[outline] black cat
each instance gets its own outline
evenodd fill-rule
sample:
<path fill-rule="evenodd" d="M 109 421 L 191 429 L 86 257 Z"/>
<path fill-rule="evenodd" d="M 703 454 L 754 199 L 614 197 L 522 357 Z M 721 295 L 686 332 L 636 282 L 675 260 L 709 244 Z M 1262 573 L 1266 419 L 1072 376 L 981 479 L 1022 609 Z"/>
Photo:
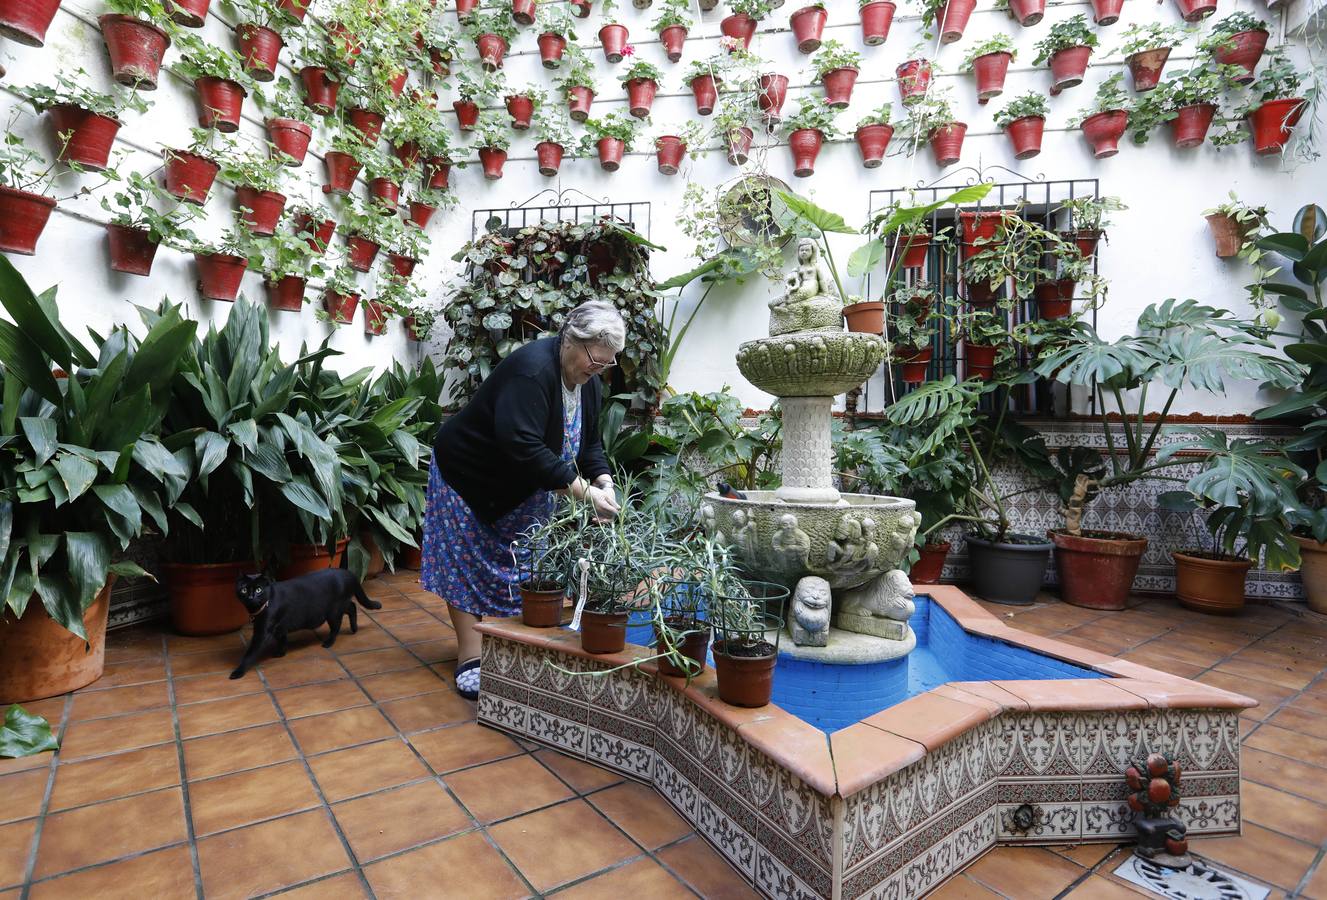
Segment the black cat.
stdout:
<path fill-rule="evenodd" d="M 345 568 L 329 568 L 279 582 L 264 574 L 240 575 L 236 585 L 237 597 L 249 612 L 254 624 L 253 636 L 238 667 L 230 675 L 231 680 L 239 678 L 256 663 L 261 652 L 269 645 L 274 647 L 273 656 L 280 657 L 286 653 L 288 631 L 315 628 L 326 623 L 330 632 L 322 647 L 329 648 L 333 645 L 341 627 L 343 615 L 349 614 L 351 634 L 357 632 L 357 613 L 354 600 L 367 609 L 381 609 L 381 603 L 371 600 L 364 592 L 358 578 Z"/>

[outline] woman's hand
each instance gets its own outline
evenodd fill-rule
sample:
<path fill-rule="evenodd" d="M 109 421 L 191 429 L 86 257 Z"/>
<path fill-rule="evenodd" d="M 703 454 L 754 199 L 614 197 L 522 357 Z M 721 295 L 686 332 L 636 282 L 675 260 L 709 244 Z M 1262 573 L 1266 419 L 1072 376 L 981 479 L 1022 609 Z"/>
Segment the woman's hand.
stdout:
<path fill-rule="evenodd" d="M 614 519 L 620 511 L 620 507 L 611 488 L 607 489 L 592 485 L 587 492 L 587 498 L 592 503 L 596 521 L 604 522 Z"/>

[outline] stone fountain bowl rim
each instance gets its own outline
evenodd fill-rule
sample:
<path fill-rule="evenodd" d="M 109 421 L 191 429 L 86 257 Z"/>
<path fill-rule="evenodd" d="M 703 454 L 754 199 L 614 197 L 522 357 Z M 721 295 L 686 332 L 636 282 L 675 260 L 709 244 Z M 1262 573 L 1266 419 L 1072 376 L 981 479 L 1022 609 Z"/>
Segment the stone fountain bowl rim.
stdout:
<path fill-rule="evenodd" d="M 776 491 L 746 491 L 747 499 L 737 499 L 725 497 L 716 492 L 710 492 L 704 495 L 704 500 L 735 505 L 750 505 L 766 507 L 807 508 L 848 511 L 865 508 L 879 508 L 903 511 L 910 511 L 916 508 L 915 501 L 907 498 L 879 495 L 851 493 L 840 493 L 840 499 L 849 501 L 847 506 L 834 502 L 812 502 L 786 501 L 777 497 Z"/>

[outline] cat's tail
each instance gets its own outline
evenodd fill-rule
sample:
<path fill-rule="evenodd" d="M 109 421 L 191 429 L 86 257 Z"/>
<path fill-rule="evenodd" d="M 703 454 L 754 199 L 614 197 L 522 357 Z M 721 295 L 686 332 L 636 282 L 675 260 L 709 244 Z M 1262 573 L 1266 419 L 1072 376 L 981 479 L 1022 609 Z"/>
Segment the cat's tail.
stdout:
<path fill-rule="evenodd" d="M 380 602 L 373 600 L 367 596 L 357 578 L 354 585 L 354 593 L 356 598 L 360 605 L 366 609 L 376 610 L 382 608 L 382 604 Z"/>

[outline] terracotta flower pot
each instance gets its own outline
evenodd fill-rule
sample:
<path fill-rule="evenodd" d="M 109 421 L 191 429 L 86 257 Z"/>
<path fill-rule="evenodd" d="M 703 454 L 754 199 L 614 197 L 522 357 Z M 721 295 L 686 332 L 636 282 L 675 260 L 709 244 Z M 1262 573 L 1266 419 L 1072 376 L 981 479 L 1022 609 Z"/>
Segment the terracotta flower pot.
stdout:
<path fill-rule="evenodd" d="M 1002 285 L 993 285 L 988 281 L 964 281 L 964 288 L 965 299 L 970 306 L 983 308 L 990 307 L 995 303 L 996 293 Z"/>
<path fill-rule="evenodd" d="M 559 67 L 565 51 L 566 41 L 561 35 L 546 32 L 539 35 L 537 42 L 543 67 L 549 69 L 555 69 Z"/>
<path fill-rule="evenodd" d="M 422 229 L 426 228 L 433 215 L 437 212 L 437 207 L 411 199 L 408 206 L 408 214 L 409 222 L 417 226 Z"/>
<path fill-rule="evenodd" d="M 522 95 L 512 95 L 505 98 L 505 106 L 512 119 L 512 129 L 517 130 L 526 130 L 530 128 L 533 111 L 533 102 L 530 97 Z"/>
<path fill-rule="evenodd" d="M 820 48 L 827 15 L 826 8 L 817 6 L 803 7 L 790 15 L 790 23 L 799 51 L 805 54 L 813 53 Z"/>
<path fill-rule="evenodd" d="M 348 115 L 349 124 L 358 131 L 361 140 L 365 146 L 371 147 L 377 144 L 384 126 L 385 118 L 383 114 L 363 108 L 356 107 L 349 110 Z"/>
<path fill-rule="evenodd" d="M 584 122 L 588 119 L 589 111 L 595 95 L 593 90 L 585 86 L 576 85 L 569 88 L 568 106 L 570 118 L 577 122 Z"/>
<path fill-rule="evenodd" d="M 402 279 L 407 279 L 411 276 L 419 261 L 417 258 L 404 254 L 388 252 L 388 262 L 393 273 L 398 277 Z"/>
<path fill-rule="evenodd" d="M 536 145 L 536 150 L 538 169 L 541 175 L 548 176 L 553 176 L 559 173 L 564 153 L 563 145 L 553 142 L 543 141 Z"/>
<path fill-rule="evenodd" d="M 109 247 L 110 267 L 113 271 L 134 275 L 145 276 L 150 274 L 158 246 L 151 238 L 150 232 L 145 229 L 132 228 L 108 222 L 106 226 Z"/>
<path fill-rule="evenodd" d="M 1259 155 L 1279 154 L 1291 138 L 1291 130 L 1299 121 L 1307 104 L 1300 98 L 1269 100 L 1251 112 L 1248 117 L 1253 133 L 1255 152 Z"/>
<path fill-rule="evenodd" d="M 662 136 L 656 139 L 656 145 L 657 167 L 659 172 L 666 175 L 675 175 L 679 170 L 688 147 L 676 136 Z"/>
<path fill-rule="evenodd" d="M 977 345 L 965 339 L 963 343 L 965 362 L 965 377 L 974 378 L 985 381 L 991 379 L 998 347 Z"/>
<path fill-rule="evenodd" d="M 984 102 L 1002 94 L 1012 54 L 1005 52 L 995 52 L 974 58 L 972 66 L 977 85 L 978 101 Z"/>
<path fill-rule="evenodd" d="M 512 18 L 519 24 L 523 26 L 528 26 L 534 24 L 536 9 L 536 5 L 535 0 L 512 0 Z"/>
<path fill-rule="evenodd" d="M 825 73 L 822 79 L 827 101 L 832 108 L 841 109 L 848 107 L 859 72 L 856 67 L 841 67 Z"/>
<path fill-rule="evenodd" d="M 938 584 L 951 546 L 948 541 L 935 544 L 927 544 L 919 548 L 920 559 L 913 564 L 909 572 L 909 580 L 914 584 Z"/>
<path fill-rule="evenodd" d="M 854 136 L 862 158 L 864 167 L 869 169 L 881 166 L 885 153 L 894 133 L 894 128 L 887 124 L 873 124 L 860 127 L 856 131 Z"/>
<path fill-rule="evenodd" d="M 920 348 L 898 348 L 898 360 L 901 370 L 901 378 L 905 383 L 918 384 L 926 381 L 933 354 L 933 348 L 929 346 Z"/>
<path fill-rule="evenodd" d="M 1010 0 L 1009 10 L 1021 27 L 1030 27 L 1039 23 L 1044 17 L 1046 0 Z"/>
<path fill-rule="evenodd" d="M 336 541 L 334 552 L 329 553 L 325 545 L 319 544 L 289 544 L 288 549 L 288 562 L 277 571 L 278 579 L 284 580 L 327 569 L 340 567 L 343 555 L 349 543 L 348 538 Z"/>
<path fill-rule="evenodd" d="M 456 0 L 455 8 L 458 21 L 464 22 L 468 20 L 473 12 L 478 6 L 479 0 Z"/>
<path fill-rule="evenodd" d="M 657 83 L 651 79 L 632 79 L 626 83 L 629 103 L 629 111 L 632 116 L 638 118 L 646 118 L 650 113 L 657 89 Z"/>
<path fill-rule="evenodd" d="M 294 234 L 306 236 L 306 242 L 313 251 L 320 254 L 324 254 L 334 233 L 336 224 L 335 220 L 328 218 L 315 222 L 311 214 L 302 212 L 293 219 Z"/>
<path fill-rule="evenodd" d="M 789 80 L 787 76 L 780 74 L 769 73 L 759 76 L 759 92 L 757 96 L 757 103 L 766 122 L 772 124 L 780 122 L 782 118 L 781 112 L 786 99 Z"/>
<path fill-rule="evenodd" d="M 744 13 L 737 13 L 725 17 L 720 23 L 721 33 L 725 36 L 733 39 L 739 43 L 742 49 L 749 49 L 750 43 L 755 33 L 758 24 L 755 19 Z"/>
<path fill-rule="evenodd" d="M 403 327 L 408 340 L 410 341 L 417 342 L 424 340 L 427 336 L 426 332 L 417 322 L 414 315 L 403 317 Z"/>
<path fill-rule="evenodd" d="M 426 186 L 431 189 L 444 189 L 448 187 L 450 169 L 451 165 L 449 161 L 442 157 L 431 157 L 426 159 L 424 168 L 425 172 Z"/>
<path fill-rule="evenodd" d="M 675 648 L 687 661 L 686 670 L 678 666 L 667 656 L 660 657 L 656 662 L 657 670 L 660 675 L 668 677 L 695 677 L 705 671 L 710 639 L 710 629 L 708 623 L 700 622 L 669 622 L 670 627 L 685 634 Z M 665 647 L 657 625 L 655 631 L 655 642 L 656 652 L 662 652 Z"/>
<path fill-rule="evenodd" d="M 593 654 L 621 653 L 625 647 L 627 613 L 607 613 L 593 612 L 587 609 L 583 611 L 581 622 L 581 647 L 583 651 Z"/>
<path fill-rule="evenodd" d="M 1119 19 L 1124 0 L 1091 0 L 1094 23 L 1100 26 L 1107 26 L 1115 24 Z"/>
<path fill-rule="evenodd" d="M 413 172 L 418 165 L 423 151 L 416 141 L 405 141 L 399 144 L 393 145 L 392 150 L 393 154 L 407 171 Z"/>
<path fill-rule="evenodd" d="M 774 670 L 777 656 L 772 647 L 767 654 L 759 656 L 730 655 L 724 641 L 715 641 L 712 648 L 717 678 L 717 687 L 720 700 L 730 705 L 748 708 L 758 708 L 769 704 L 772 694 Z"/>
<path fill-rule="evenodd" d="M 1215 255 L 1219 258 L 1231 258 L 1236 256 L 1241 248 L 1246 237 L 1246 230 L 1234 217 L 1223 213 L 1215 213 L 1205 216 L 1214 242 Z"/>
<path fill-rule="evenodd" d="M 360 295 L 356 293 L 350 293 L 344 294 L 329 290 L 323 294 L 323 304 L 324 310 L 335 324 L 348 324 L 352 322 L 355 310 L 358 304 Z"/>
<path fill-rule="evenodd" d="M 570 5 L 571 15 L 581 18 L 588 18 L 592 9 L 592 3 L 588 0 L 571 0 Z"/>
<path fill-rule="evenodd" d="M 1215 12 L 1217 8 L 1217 0 L 1176 0 L 1177 7 L 1184 21 L 1188 23 L 1194 23 L 1200 21 Z"/>
<path fill-rule="evenodd" d="M 670 62 L 678 62 L 681 58 L 685 41 L 688 31 L 686 27 L 679 25 L 674 25 L 663 28 L 659 33 L 660 41 Z"/>
<path fill-rule="evenodd" d="M 179 199 L 198 205 L 204 204 L 219 170 L 218 164 L 204 157 L 186 151 L 169 149 L 164 151 L 165 186 L 169 193 Z"/>
<path fill-rule="evenodd" d="M 896 68 L 897 83 L 901 101 L 906 105 L 917 102 L 924 96 L 928 88 L 932 75 L 932 65 L 928 60 L 920 59 L 907 61 Z"/>
<path fill-rule="evenodd" d="M 490 180 L 500 180 L 503 175 L 503 169 L 507 156 L 506 150 L 496 147 L 481 147 L 478 151 L 485 179 Z"/>
<path fill-rule="evenodd" d="M 1071 313 L 1075 284 L 1072 278 L 1037 284 L 1034 288 L 1034 296 L 1037 306 L 1039 319 L 1054 320 L 1067 317 Z"/>
<path fill-rule="evenodd" d="M 380 248 L 379 244 L 361 235 L 354 234 L 347 236 L 347 262 L 353 270 L 360 272 L 368 272 Z"/>
<path fill-rule="evenodd" d="M 1016 119 L 1005 126 L 1005 131 L 1011 141 L 1016 159 L 1023 160 L 1037 156 L 1041 151 L 1045 122 L 1045 118 L 1041 116 L 1026 116 Z"/>
<path fill-rule="evenodd" d="M 241 209 L 241 218 L 255 235 L 270 236 L 275 233 L 276 228 L 284 209 L 287 197 L 277 192 L 258 190 L 248 186 L 240 186 L 235 189 L 237 207 Z"/>
<path fill-rule="evenodd" d="M 1134 90 L 1140 93 L 1150 91 L 1156 88 L 1171 50 L 1168 46 L 1132 54 L 1125 59 L 1130 73 Z"/>
<path fill-rule="evenodd" d="M 86 640 L 77 636 L 50 617 L 38 596 L 31 597 L 22 616 L 16 619 L 8 611 L 0 633 L 0 697 L 6 703 L 24 703 L 61 695 L 92 684 L 102 676 L 104 669 L 105 639 L 111 584 L 110 579 L 84 612 L 82 619 Z"/>
<path fill-rule="evenodd" d="M 210 5 L 210 0 L 165 0 L 165 7 L 172 21 L 179 25 L 189 28 L 201 28 L 204 24 Z"/>
<path fill-rule="evenodd" d="M 198 93 L 199 107 L 198 123 L 202 128 L 214 128 L 223 133 L 233 133 L 238 131 L 243 101 L 247 93 L 238 83 L 225 79 L 205 76 L 196 80 L 195 85 Z"/>
<path fill-rule="evenodd" d="M 1074 46 L 1057 51 L 1050 56 L 1049 65 L 1052 76 L 1052 90 L 1061 91 L 1081 84 L 1093 49 L 1088 46 Z"/>
<path fill-rule="evenodd" d="M 302 311 L 307 280 L 301 276 L 287 275 L 276 281 L 267 281 L 266 285 L 269 307 L 274 310 L 283 311 Z M 282 573 L 281 578 L 293 577 Z"/>
<path fill-rule="evenodd" d="M 295 119 L 278 117 L 265 120 L 268 137 L 276 152 L 284 156 L 287 166 L 300 167 L 305 161 L 313 130 L 310 125 Z"/>
<path fill-rule="evenodd" d="M 887 39 L 896 9 L 896 4 L 890 0 L 875 0 L 859 7 L 859 16 L 861 24 L 863 43 L 869 46 L 878 46 L 884 44 Z"/>
<path fill-rule="evenodd" d="M 1242 559 L 1216 558 L 1196 552 L 1189 553 L 1174 551 L 1172 555 L 1176 568 L 1176 596 L 1181 606 L 1201 612 L 1222 615 L 1233 615 L 1244 607 L 1247 575 L 1253 564 L 1252 560 Z"/>
<path fill-rule="evenodd" d="M 0 0 L 0 35 L 25 46 L 38 47 L 43 46 L 46 33 L 60 5 L 59 0 Z"/>
<path fill-rule="evenodd" d="M 967 128 L 965 123 L 952 122 L 937 127 L 930 132 L 929 142 L 937 165 L 942 167 L 950 165 L 958 161 L 960 157 L 964 138 Z"/>
<path fill-rule="evenodd" d="M 1060 531 L 1050 531 L 1049 536 L 1055 546 L 1056 567 L 1059 574 L 1062 600 L 1071 605 L 1094 609 L 1121 610 L 1125 608 L 1147 540 L 1135 535 L 1085 531 L 1080 537 Z"/>
<path fill-rule="evenodd" d="M 100 171 L 106 168 L 115 137 L 121 126 L 117 119 L 97 114 L 73 105 L 61 104 L 47 109 L 47 116 L 53 127 L 58 148 L 57 156 L 61 161 L 78 164 L 94 171 Z"/>
<path fill-rule="evenodd" d="M 717 85 L 715 76 L 708 74 L 695 77 L 690 83 L 698 114 L 702 116 L 710 115 L 717 100 Z"/>
<path fill-rule="evenodd" d="M 163 56 L 171 41 L 169 35 L 154 24 L 127 15 L 105 14 L 98 19 L 110 61 L 112 76 L 117 83 L 143 91 L 156 90 Z"/>
<path fill-rule="evenodd" d="M 1301 566 L 1300 573 L 1306 596 L 1308 608 L 1317 613 L 1327 615 L 1327 545 L 1300 535 L 1292 535 L 1301 548 Z"/>
<path fill-rule="evenodd" d="M 290 15 L 298 22 L 303 22 L 308 12 L 308 4 L 309 0 L 277 0 L 277 7 Z"/>
<path fill-rule="evenodd" d="M 816 129 L 799 129 L 789 134 L 789 146 L 794 158 L 794 176 L 799 177 L 807 177 L 814 174 L 814 165 L 823 144 L 823 133 Z"/>
<path fill-rule="evenodd" d="M 536 590 L 523 585 L 518 588 L 522 602 L 522 623 L 530 627 L 543 628 L 555 628 L 561 625 L 562 621 L 566 591 L 561 587 L 544 590 Z"/>
<path fill-rule="evenodd" d="M 380 336 L 386 333 L 386 329 L 389 312 L 387 307 L 383 304 L 373 300 L 364 300 L 364 331 L 366 335 Z"/>
<path fill-rule="evenodd" d="M 602 27 L 599 31 L 599 37 L 605 57 L 609 63 L 617 64 L 623 60 L 624 50 L 628 37 L 628 29 L 620 24 L 609 24 Z"/>
<path fill-rule="evenodd" d="M 1203 103 L 1180 108 L 1175 118 L 1170 121 L 1174 146 L 1185 149 L 1199 146 L 1204 143 L 1217 108 L 1212 104 Z"/>
<path fill-rule="evenodd" d="M 1117 155 L 1119 142 L 1127 127 L 1128 115 L 1125 110 L 1113 110 L 1095 114 L 1084 119 L 1081 126 L 1083 132 L 1093 149 L 1094 158 L 1103 159 Z"/>
<path fill-rule="evenodd" d="M 479 106 L 471 100 L 454 100 L 452 104 L 458 120 L 458 128 L 462 131 L 473 131 L 476 127 L 479 114 Z"/>
<path fill-rule="evenodd" d="M 1062 237 L 1074 243 L 1082 259 L 1089 259 L 1095 251 L 1102 235 L 1101 231 L 1097 229 L 1080 229 L 1062 233 Z"/>
<path fill-rule="evenodd" d="M 621 139 L 609 137 L 599 138 L 596 143 L 601 169 L 611 172 L 617 171 L 620 167 L 625 147 L 624 143 Z"/>
<path fill-rule="evenodd" d="M 502 67 L 504 56 L 508 49 L 508 43 L 502 36 L 494 34 L 481 34 L 476 40 L 477 49 L 479 54 L 482 68 L 486 71 L 492 72 Z"/>
<path fill-rule="evenodd" d="M 932 238 L 929 233 L 922 232 L 903 236 L 897 239 L 902 242 L 902 258 L 900 262 L 900 267 L 913 269 L 925 267 L 928 249 Z"/>
<path fill-rule="evenodd" d="M 388 212 L 394 212 L 399 205 L 400 191 L 400 186 L 387 177 L 380 177 L 369 180 L 369 192 L 371 201 Z"/>
<path fill-rule="evenodd" d="M 936 23 L 940 30 L 940 44 L 947 44 L 956 42 L 962 38 L 965 28 L 976 5 L 976 0 L 949 0 L 940 11 Z"/>
<path fill-rule="evenodd" d="M 1243 70 L 1243 74 L 1233 79 L 1236 83 L 1246 84 L 1253 80 L 1256 67 L 1260 61 L 1269 38 L 1268 32 L 1263 30 L 1253 30 L 1233 34 L 1215 50 L 1213 55 L 1217 64 L 1237 66 Z"/>
<path fill-rule="evenodd" d="M 198 274 L 198 291 L 203 298 L 233 303 L 237 296 L 248 264 L 248 259 L 227 254 L 216 254 L 194 253 Z"/>
<path fill-rule="evenodd" d="M 847 330 L 851 332 L 874 334 L 882 334 L 884 325 L 884 303 L 880 301 L 866 301 L 843 306 L 843 313 L 847 326 Z"/>
<path fill-rule="evenodd" d="M 326 116 L 335 110 L 340 87 L 340 83 L 328 77 L 325 67 L 308 66 L 301 69 L 299 73 L 300 80 L 305 90 L 305 104 L 320 115 Z"/>
<path fill-rule="evenodd" d="M 728 162 L 733 165 L 744 165 L 748 160 L 754 138 L 753 129 L 743 126 L 729 132 L 725 137 L 726 151 L 726 157 Z"/>
<path fill-rule="evenodd" d="M 961 211 L 960 217 L 962 240 L 963 260 L 968 259 L 985 249 L 996 245 L 995 241 L 1005 214 L 999 211 Z"/>
<path fill-rule="evenodd" d="M 324 160 L 327 176 L 327 182 L 323 188 L 325 193 L 333 193 L 347 195 L 352 192 L 357 175 L 361 169 L 361 165 L 354 157 L 340 151 L 327 151 L 324 156 Z"/>
<path fill-rule="evenodd" d="M 280 53 L 284 45 L 281 36 L 275 30 L 249 23 L 244 23 L 236 26 L 236 34 L 245 69 L 256 81 L 269 82 L 274 79 Z"/>

